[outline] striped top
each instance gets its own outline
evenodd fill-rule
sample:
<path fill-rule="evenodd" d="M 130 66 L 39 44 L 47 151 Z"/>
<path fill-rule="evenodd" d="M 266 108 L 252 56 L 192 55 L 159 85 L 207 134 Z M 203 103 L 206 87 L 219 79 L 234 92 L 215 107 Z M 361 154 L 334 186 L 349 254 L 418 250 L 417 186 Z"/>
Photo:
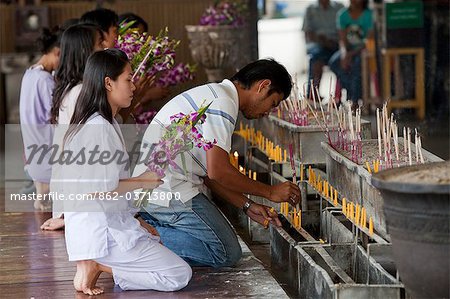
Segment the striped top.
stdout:
<path fill-rule="evenodd" d="M 145 132 L 141 147 L 142 157 L 148 157 L 153 144 L 157 144 L 163 133 L 162 129 L 170 124 L 170 116 L 180 113 L 188 114 L 199 109 L 203 105 L 213 102 L 206 113 L 206 122 L 198 125 L 199 130 L 207 141 L 217 140 L 217 146 L 230 153 L 232 136 L 235 127 L 239 109 L 239 101 L 237 89 L 231 81 L 225 80 L 220 83 L 211 83 L 196 87 L 180 94 L 169 101 L 157 114 Z M 170 166 L 165 173 L 164 184 L 154 190 L 150 203 L 169 207 L 168 192 L 172 193 L 171 198 L 179 198 L 182 202 L 186 202 L 201 192 L 205 191 L 202 178 L 207 175 L 206 152 L 202 149 L 194 148 L 189 152 L 185 154 L 187 175 L 184 173 L 180 156 L 176 158 L 177 167 Z M 140 161 L 135 168 L 133 176 L 139 175 L 146 170 L 145 161 Z"/>

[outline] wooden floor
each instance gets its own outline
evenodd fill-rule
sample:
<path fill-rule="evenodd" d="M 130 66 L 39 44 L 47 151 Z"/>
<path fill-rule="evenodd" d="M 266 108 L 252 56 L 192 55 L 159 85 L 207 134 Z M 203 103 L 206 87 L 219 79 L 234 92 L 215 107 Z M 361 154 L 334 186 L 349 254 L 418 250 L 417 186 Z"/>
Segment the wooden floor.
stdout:
<path fill-rule="evenodd" d="M 44 220 L 50 217 L 50 213 L 5 213 L 5 203 L 4 192 L 0 188 L 0 298 L 88 298 L 90 297 L 76 292 L 73 287 L 72 280 L 75 273 L 75 264 L 68 261 L 65 245 L 63 231 L 51 232 L 42 231 L 38 228 Z M 110 298 L 222 298 L 226 297 L 237 298 L 249 296 L 263 298 L 287 298 L 286 294 L 270 274 L 253 255 L 242 241 L 243 257 L 237 266 L 232 268 L 213 269 L 209 268 L 194 268 L 193 278 L 186 288 L 178 292 L 166 293 L 151 291 L 122 291 L 119 287 L 115 286 L 110 275 L 103 273 L 100 277 L 98 285 L 105 288 L 105 294 L 97 297 Z"/>

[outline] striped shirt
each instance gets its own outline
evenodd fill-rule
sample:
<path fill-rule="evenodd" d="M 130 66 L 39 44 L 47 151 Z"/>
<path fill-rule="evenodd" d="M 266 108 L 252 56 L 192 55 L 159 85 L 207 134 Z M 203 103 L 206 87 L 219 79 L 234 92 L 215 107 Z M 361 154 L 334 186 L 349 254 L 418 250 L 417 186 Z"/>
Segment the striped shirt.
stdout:
<path fill-rule="evenodd" d="M 142 157 L 148 157 L 153 145 L 159 142 L 163 132 L 163 128 L 170 124 L 170 116 L 180 113 L 188 114 L 199 109 L 199 107 L 212 103 L 206 113 L 207 117 L 205 123 L 196 125 L 207 141 L 217 140 L 216 145 L 229 153 L 231 149 L 232 135 L 235 127 L 239 109 L 239 100 L 237 90 L 233 83 L 227 79 L 219 83 L 209 83 L 186 91 L 171 99 L 157 114 L 145 132 L 141 147 Z M 183 164 L 179 155 L 175 160 L 178 167 L 169 166 L 165 172 L 164 183 L 153 192 L 150 203 L 169 207 L 168 197 L 179 198 L 182 202 L 186 202 L 201 192 L 206 191 L 202 178 L 207 175 L 206 153 L 203 149 L 195 148 L 184 154 L 186 162 L 186 169 L 183 169 Z M 133 176 L 141 175 L 146 169 L 145 163 L 138 163 L 134 171 Z"/>

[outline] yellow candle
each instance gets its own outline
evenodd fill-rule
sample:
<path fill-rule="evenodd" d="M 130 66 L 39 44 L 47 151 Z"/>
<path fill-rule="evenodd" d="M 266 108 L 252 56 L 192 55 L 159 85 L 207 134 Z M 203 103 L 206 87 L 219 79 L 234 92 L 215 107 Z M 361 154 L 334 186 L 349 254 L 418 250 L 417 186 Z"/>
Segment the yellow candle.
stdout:
<path fill-rule="evenodd" d="M 373 220 L 371 216 L 369 219 L 369 232 L 370 236 L 372 236 L 374 232 L 373 224 Z"/>
<path fill-rule="evenodd" d="M 303 181 L 304 181 L 304 169 L 303 164 L 300 164 L 300 180 Z"/>
<path fill-rule="evenodd" d="M 356 210 L 355 223 L 358 225 L 360 222 L 360 208 L 361 208 L 359 204 L 356 205 Z"/>
<path fill-rule="evenodd" d="M 281 112 L 280 107 L 277 112 L 278 119 L 279 117 L 281 120 Z"/>
<path fill-rule="evenodd" d="M 372 173 L 371 168 L 369 162 L 366 161 L 365 163 L 368 171 L 370 173 Z"/>
<path fill-rule="evenodd" d="M 298 215 L 298 227 L 301 228 L 302 224 L 302 219 L 301 216 L 302 218 L 301 211 L 302 210 L 299 210 Z"/>
<path fill-rule="evenodd" d="M 257 178 L 257 174 L 255 170 L 253 173 L 253 180 L 255 180 L 256 182 Z"/>
<path fill-rule="evenodd" d="M 368 211 L 364 210 L 364 215 L 363 219 L 364 217 L 363 222 L 364 220 L 363 227 L 366 228 L 367 226 L 367 212 Z"/>
<path fill-rule="evenodd" d="M 287 162 L 287 151 L 288 150 L 284 149 L 284 162 Z"/>
<path fill-rule="evenodd" d="M 297 220 L 298 216 L 297 214 L 297 210 L 298 209 L 294 208 L 293 217 L 294 227 L 296 228 L 298 227 L 297 222 L 298 218 Z"/>
<path fill-rule="evenodd" d="M 343 198 L 342 201 L 342 212 L 346 217 L 346 198 Z"/>
<path fill-rule="evenodd" d="M 308 168 L 308 176 L 310 181 L 312 181 L 312 169 L 310 165 Z"/>
<path fill-rule="evenodd" d="M 366 228 L 366 211 L 364 207 L 362 207 L 361 212 L 361 226 L 364 228 Z"/>
<path fill-rule="evenodd" d="M 242 166 L 239 166 L 239 172 L 242 173 L 243 173 L 244 169 Z"/>
<path fill-rule="evenodd" d="M 252 176 L 252 173 L 250 169 L 248 172 L 248 176 L 251 180 Z"/>
<path fill-rule="evenodd" d="M 333 188 L 331 184 L 329 187 L 329 192 L 327 196 L 329 199 L 333 199 Z"/>
<path fill-rule="evenodd" d="M 334 203 L 333 201 L 334 206 L 337 206 L 338 204 L 338 196 L 336 188 L 334 191 Z"/>
<path fill-rule="evenodd" d="M 354 220 L 354 204 L 355 203 L 351 202 L 350 209 L 350 219 L 353 220 Z"/>
<path fill-rule="evenodd" d="M 235 168 L 238 168 L 238 159 L 239 155 L 237 151 L 235 151 L 233 155 L 234 157 L 234 164 L 233 164 Z"/>
<path fill-rule="evenodd" d="M 346 214 L 347 218 L 351 220 L 351 203 L 348 203 L 347 206 L 347 216 Z"/>

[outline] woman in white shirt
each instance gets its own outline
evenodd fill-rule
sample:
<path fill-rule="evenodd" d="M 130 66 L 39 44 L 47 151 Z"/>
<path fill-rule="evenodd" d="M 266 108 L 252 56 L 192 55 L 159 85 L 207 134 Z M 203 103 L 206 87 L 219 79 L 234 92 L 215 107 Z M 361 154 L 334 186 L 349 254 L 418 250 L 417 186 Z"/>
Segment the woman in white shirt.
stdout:
<path fill-rule="evenodd" d="M 114 117 L 120 108 L 128 107 L 131 103 L 135 87 L 131 79 L 132 71 L 125 53 L 114 48 L 93 53 L 87 63 L 83 78 L 83 84 L 68 131 L 64 137 L 64 150 L 73 153 L 71 162 L 61 165 L 64 182 L 62 186 L 66 229 L 65 234 L 69 261 L 77 261 L 77 272 L 74 279 L 75 290 L 91 295 L 97 295 L 104 291 L 94 285 L 101 272 L 111 273 L 116 284 L 125 290 L 151 289 L 161 291 L 175 291 L 187 286 L 192 274 L 189 265 L 168 249 L 159 243 L 159 237 L 149 234 L 130 213 L 130 199 L 134 197 L 133 190 L 142 188 L 153 189 L 163 182 L 155 173 L 147 172 L 137 177 L 130 178 L 126 150 L 120 129 Z M 94 148 L 99 155 L 88 155 Z"/>
<path fill-rule="evenodd" d="M 102 35 L 101 31 L 97 26 L 90 24 L 76 24 L 66 29 L 61 38 L 60 47 L 61 51 L 60 58 L 60 63 L 55 75 L 56 84 L 54 89 L 50 117 L 50 123 L 56 125 L 53 143 L 60 148 L 63 137 L 70 122 L 82 85 L 82 80 L 86 62 L 92 52 L 102 50 Z M 42 224 L 41 229 L 48 230 L 56 230 L 64 227 L 64 221 L 62 212 L 62 208 L 59 201 L 53 199 L 52 208 L 53 216 Z M 52 170 L 50 186 L 50 191 L 58 193 L 58 181 L 60 174 L 58 162 L 52 165 Z"/>

